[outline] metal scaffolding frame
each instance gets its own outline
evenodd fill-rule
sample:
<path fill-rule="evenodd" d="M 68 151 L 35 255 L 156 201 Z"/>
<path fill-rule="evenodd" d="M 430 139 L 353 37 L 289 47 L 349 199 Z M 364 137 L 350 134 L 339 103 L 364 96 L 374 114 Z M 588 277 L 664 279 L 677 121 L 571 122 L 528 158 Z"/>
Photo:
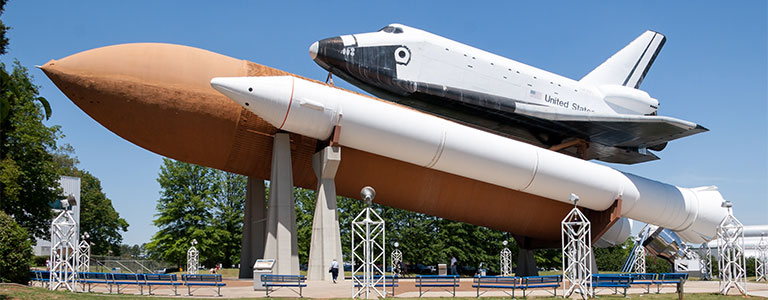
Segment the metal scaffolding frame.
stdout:
<path fill-rule="evenodd" d="M 756 249 L 757 251 L 755 259 L 756 282 L 764 281 L 768 281 L 768 242 L 765 238 L 765 233 L 762 233 L 760 241 Z"/>
<path fill-rule="evenodd" d="M 641 244 L 637 247 L 635 247 L 633 257 L 634 260 L 632 266 L 632 272 L 637 273 L 646 273 L 646 249 Z M 642 241 L 639 242 L 642 243 Z"/>
<path fill-rule="evenodd" d="M 727 201 L 722 204 L 728 209 L 728 214 L 719 225 L 717 229 L 719 258 L 718 263 L 720 274 L 719 279 L 720 293 L 726 296 L 730 289 L 735 288 L 743 295 L 747 295 L 746 284 L 746 264 L 744 252 L 744 243 L 743 224 L 736 219 L 733 215 L 731 202 Z"/>
<path fill-rule="evenodd" d="M 50 290 L 56 290 L 61 287 L 63 287 L 70 291 L 75 291 L 77 288 L 77 253 L 78 249 L 77 242 L 77 235 L 78 225 L 71 212 L 68 208 L 71 204 L 66 200 L 62 200 L 62 209 L 58 216 L 53 219 L 51 227 L 51 251 L 50 256 L 51 266 L 49 282 L 49 286 Z"/>
<path fill-rule="evenodd" d="M 352 246 L 351 250 L 352 262 L 352 274 L 353 284 L 357 289 L 352 298 L 364 297 L 368 300 L 370 296 L 376 296 L 380 298 L 386 298 L 386 279 L 384 270 L 386 253 L 385 248 L 385 222 L 371 207 L 372 201 L 375 196 L 375 192 L 372 187 L 365 186 L 361 192 L 362 198 L 366 201 L 367 205 L 356 217 L 352 223 Z"/>
<path fill-rule="evenodd" d="M 512 254 L 510 250 L 506 247 L 508 243 L 507 241 L 503 241 L 503 246 L 505 247 L 501 250 L 500 255 L 500 272 L 501 276 L 510 276 L 512 272 L 511 273 L 512 267 Z"/>
<path fill-rule="evenodd" d="M 575 194 L 571 194 L 570 199 L 574 204 L 574 208 L 568 213 L 561 223 L 562 260 L 563 276 L 563 297 L 568 297 L 575 292 L 579 293 L 584 300 L 592 296 L 591 292 L 590 283 L 592 275 L 591 262 L 592 251 L 591 244 L 591 223 L 582 212 L 578 209 L 577 204 L 579 198 Z"/>
<path fill-rule="evenodd" d="M 698 254 L 700 270 L 700 280 L 712 280 L 712 255 L 711 250 L 706 242 L 702 244 Z"/>
<path fill-rule="evenodd" d="M 196 274 L 198 273 L 199 265 L 199 252 L 196 248 L 195 246 L 197 243 L 196 239 L 193 239 L 191 243 L 191 247 L 188 249 L 187 254 L 187 273 L 190 274 Z"/>
<path fill-rule="evenodd" d="M 78 272 L 90 272 L 90 264 L 91 246 L 87 240 L 90 236 L 87 232 L 81 235 L 81 240 L 79 244 L 77 255 L 77 268 Z"/>
<path fill-rule="evenodd" d="M 399 249 L 399 243 L 395 241 L 394 245 L 395 249 L 391 254 L 391 269 L 394 274 L 399 275 L 402 270 L 400 270 L 400 265 L 402 261 L 403 257 L 402 253 Z"/>

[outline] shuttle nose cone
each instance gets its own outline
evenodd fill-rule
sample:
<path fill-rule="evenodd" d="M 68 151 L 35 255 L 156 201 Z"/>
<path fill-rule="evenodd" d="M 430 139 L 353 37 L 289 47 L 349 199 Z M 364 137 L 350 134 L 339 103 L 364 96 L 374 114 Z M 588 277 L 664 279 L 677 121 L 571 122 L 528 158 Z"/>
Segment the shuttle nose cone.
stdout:
<path fill-rule="evenodd" d="M 315 59 L 317 56 L 319 44 L 319 42 L 315 42 L 310 46 L 309 50 L 309 54 L 312 60 L 316 60 Z"/>
<path fill-rule="evenodd" d="M 310 46 L 309 51 L 310 57 L 319 65 L 323 68 L 330 71 L 331 68 L 345 69 L 343 68 L 347 63 L 346 59 L 342 53 L 344 48 L 343 40 L 339 37 L 334 37 L 321 40 L 314 43 Z"/>

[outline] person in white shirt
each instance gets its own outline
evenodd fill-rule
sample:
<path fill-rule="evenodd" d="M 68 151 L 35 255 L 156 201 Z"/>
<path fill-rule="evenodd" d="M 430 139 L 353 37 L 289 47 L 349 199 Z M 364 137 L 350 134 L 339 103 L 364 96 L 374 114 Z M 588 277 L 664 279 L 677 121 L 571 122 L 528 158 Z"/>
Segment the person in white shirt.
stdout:
<path fill-rule="evenodd" d="M 339 269 L 339 264 L 336 259 L 333 259 L 330 266 L 329 272 L 332 274 L 333 282 L 336 283 L 338 277 Z"/>
<path fill-rule="evenodd" d="M 458 275 L 457 272 L 457 260 L 454 255 L 453 257 L 452 255 L 450 267 L 451 269 L 451 275 Z"/>

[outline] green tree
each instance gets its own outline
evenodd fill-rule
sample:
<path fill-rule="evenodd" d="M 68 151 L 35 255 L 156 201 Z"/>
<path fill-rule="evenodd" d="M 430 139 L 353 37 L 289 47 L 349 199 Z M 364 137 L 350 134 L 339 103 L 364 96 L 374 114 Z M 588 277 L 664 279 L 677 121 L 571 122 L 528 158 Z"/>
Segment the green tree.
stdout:
<path fill-rule="evenodd" d="M 79 177 L 81 181 L 80 212 L 80 232 L 90 234 L 89 241 L 93 243 L 92 254 L 97 255 L 107 255 L 111 250 L 114 255 L 120 255 L 121 251 L 122 233 L 126 231 L 129 225 L 125 219 L 120 217 L 119 213 L 115 210 L 111 201 L 102 190 L 100 180 L 89 172 L 77 168 L 78 160 L 71 145 L 65 143 L 54 154 L 54 160 L 61 170 L 62 175 Z"/>
<path fill-rule="evenodd" d="M 11 81 L 11 75 L 8 74 L 3 66 L 0 71 L 0 91 L 3 95 L 0 99 L 0 123 L 5 121 L 13 103 L 13 98 L 27 95 L 23 91 L 19 91 L 20 86 L 16 85 L 15 82 Z M 5 26 L 1 19 L 0 21 L 0 55 L 5 54 L 9 42 L 6 34 L 10 27 Z M 34 97 L 44 108 L 46 115 L 46 119 L 50 117 L 51 113 L 50 103 L 44 97 Z M 0 0 L 0 16 L 3 13 L 6 0 Z"/>
<path fill-rule="evenodd" d="M 5 54 L 7 50 L 6 50 L 8 43 L 8 39 L 6 36 L 6 32 L 11 28 L 6 26 L 5 26 L 1 19 L 0 22 L 0 55 Z M 1 16 L 4 11 L 4 7 L 7 1 L 8 0 L 0 0 L 0 14 Z"/>
<path fill-rule="evenodd" d="M 219 261 L 226 267 L 230 267 L 239 263 L 243 228 L 244 208 L 247 184 L 247 177 L 232 173 L 220 171 L 214 171 L 217 175 L 219 189 L 214 204 L 217 233 L 220 239 L 219 243 L 222 250 L 222 255 Z"/>
<path fill-rule="evenodd" d="M 160 229 L 147 245 L 147 250 L 155 257 L 182 266 L 186 264 L 186 253 L 193 238 L 199 242 L 196 247 L 200 252 L 200 260 L 203 264 L 212 265 L 219 258 L 223 256 L 223 252 L 218 242 L 220 240 L 219 233 L 213 222 L 213 209 L 215 200 L 219 187 L 213 170 L 205 167 L 163 158 L 163 163 L 157 180 L 161 188 L 160 197 L 158 201 L 156 218 L 153 223 Z"/>
<path fill-rule="evenodd" d="M 0 120 L 0 209 L 8 214 L 32 236 L 45 238 L 49 229 L 49 223 L 52 216 L 49 204 L 60 197 L 59 180 L 59 170 L 50 153 L 56 149 L 56 140 L 61 136 L 59 126 L 46 126 L 41 122 L 51 110 L 39 102 L 38 91 L 26 69 L 16 62 L 10 75 L 6 72 L 4 63 L 0 63 L 0 100 L 8 105 L 8 117 Z"/>
<path fill-rule="evenodd" d="M 311 242 L 312 226 L 316 197 L 315 191 L 301 188 L 293 188 L 293 194 L 295 202 L 297 237 L 299 260 L 300 264 L 307 265 L 308 263 L 309 250 Z"/>
<path fill-rule="evenodd" d="M 617 272 L 621 270 L 632 249 L 634 242 L 631 237 L 624 242 L 611 247 L 601 248 L 593 247 L 593 249 L 598 270 L 603 271 L 610 271 Z"/>
<path fill-rule="evenodd" d="M 22 284 L 26 284 L 29 278 L 29 268 L 32 258 L 32 250 L 30 241 L 27 232 L 21 227 L 10 217 L 6 214 L 0 211 L 0 282 L 10 282 Z"/>

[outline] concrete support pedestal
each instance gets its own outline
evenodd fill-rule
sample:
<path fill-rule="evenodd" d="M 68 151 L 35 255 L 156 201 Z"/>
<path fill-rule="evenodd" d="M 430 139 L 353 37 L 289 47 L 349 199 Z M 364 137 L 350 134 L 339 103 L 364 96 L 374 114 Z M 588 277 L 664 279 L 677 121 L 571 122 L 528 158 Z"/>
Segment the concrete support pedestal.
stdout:
<path fill-rule="evenodd" d="M 243 226 L 243 233 L 241 245 L 241 250 L 239 278 L 253 278 L 253 271 L 252 267 L 256 260 L 264 257 L 266 230 L 266 209 L 265 188 L 264 181 L 260 179 L 248 177 L 245 205 L 245 210 Z"/>
<path fill-rule="evenodd" d="M 521 248 L 520 247 L 519 251 L 517 268 L 515 274 L 517 276 L 538 276 L 538 272 L 535 258 L 533 250 Z"/>
<path fill-rule="evenodd" d="M 334 178 L 341 160 L 341 148 L 328 146 L 313 156 L 313 168 L 318 179 L 317 196 L 313 220 L 307 280 L 315 280 L 332 281 L 332 275 L 328 271 L 331 261 L 336 259 L 339 264 L 341 276 L 337 280 L 344 280 L 343 271 L 343 257 L 340 234 Z"/>
<path fill-rule="evenodd" d="M 289 134 L 285 133 L 277 133 L 274 138 L 268 207 L 267 232 L 264 254 L 264 258 L 272 258 L 277 259 L 273 268 L 273 274 L 284 275 L 299 275 L 298 249 L 296 231 L 296 219 L 294 207 L 292 169 Z"/>

